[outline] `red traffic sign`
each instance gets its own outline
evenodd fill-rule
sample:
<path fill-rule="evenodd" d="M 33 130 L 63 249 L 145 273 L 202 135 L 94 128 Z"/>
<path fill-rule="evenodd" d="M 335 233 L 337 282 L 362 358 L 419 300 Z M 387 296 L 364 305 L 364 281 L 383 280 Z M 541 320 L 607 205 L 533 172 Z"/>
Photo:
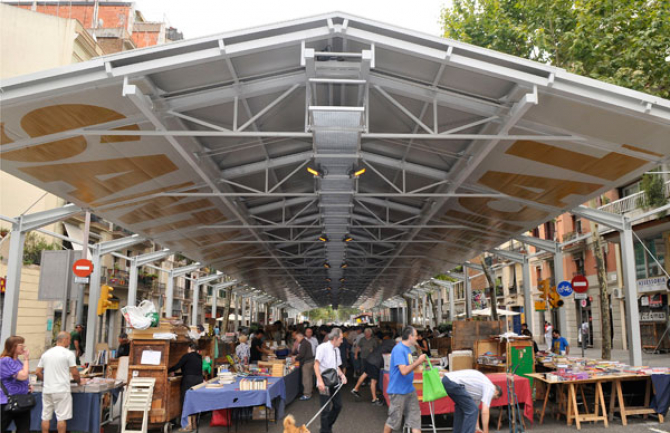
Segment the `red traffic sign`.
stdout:
<path fill-rule="evenodd" d="M 74 264 L 72 269 L 74 274 L 78 277 L 87 277 L 92 273 L 93 269 L 93 264 L 90 260 L 84 259 L 78 259 Z"/>
<path fill-rule="evenodd" d="M 585 276 L 580 275 L 576 275 L 571 281 L 571 282 L 574 292 L 581 293 L 585 293 L 588 291 L 589 285 L 588 281 Z"/>

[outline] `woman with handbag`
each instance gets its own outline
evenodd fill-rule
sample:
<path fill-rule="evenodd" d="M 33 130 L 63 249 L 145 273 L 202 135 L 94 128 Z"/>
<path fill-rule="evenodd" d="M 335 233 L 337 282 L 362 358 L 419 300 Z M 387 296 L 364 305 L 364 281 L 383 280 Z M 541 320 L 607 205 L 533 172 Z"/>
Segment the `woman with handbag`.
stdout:
<path fill-rule="evenodd" d="M 0 376 L 1 432 L 7 432 L 10 424 L 14 421 L 17 433 L 28 433 L 30 429 L 30 407 L 25 407 L 26 402 L 21 403 L 16 400 L 28 400 L 28 398 L 19 396 L 26 396 L 30 393 L 29 376 L 29 352 L 25 345 L 25 338 L 18 336 L 11 336 L 5 342 L 4 350 L 0 356 Z M 23 361 L 18 359 L 22 355 Z"/>

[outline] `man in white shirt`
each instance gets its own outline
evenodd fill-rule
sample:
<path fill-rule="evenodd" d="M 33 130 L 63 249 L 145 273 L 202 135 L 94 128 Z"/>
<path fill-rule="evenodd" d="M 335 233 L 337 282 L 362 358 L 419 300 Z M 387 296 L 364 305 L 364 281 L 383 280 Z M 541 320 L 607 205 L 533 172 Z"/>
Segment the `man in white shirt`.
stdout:
<path fill-rule="evenodd" d="M 68 348 L 70 344 L 70 334 L 66 332 L 60 332 L 57 337 L 56 346 L 46 351 L 40 359 L 36 372 L 37 378 L 43 381 L 42 401 L 43 405 L 41 417 L 42 421 L 41 425 L 42 433 L 48 433 L 51 419 L 55 411 L 57 421 L 57 427 L 58 433 L 66 433 L 66 421 L 72 418 L 72 398 L 70 386 L 70 374 L 78 385 L 81 381 L 77 368 L 75 355 Z"/>
<path fill-rule="evenodd" d="M 448 395 L 455 403 L 453 432 L 474 433 L 478 430 L 478 408 L 481 402 L 481 413 L 483 432 L 488 433 L 489 429 L 490 405 L 492 400 L 499 398 L 502 394 L 502 389 L 494 384 L 483 374 L 476 370 L 460 370 L 445 374 L 441 381 Z"/>
<path fill-rule="evenodd" d="M 545 342 L 547 346 L 547 352 L 551 352 L 552 350 L 553 334 L 552 336 L 553 330 L 553 326 L 547 321 L 545 321 Z"/>
<path fill-rule="evenodd" d="M 316 355 L 317 346 L 319 345 L 312 328 L 306 328 L 305 333 L 305 338 L 309 341 L 312 346 L 312 353 Z"/>
<path fill-rule="evenodd" d="M 327 336 L 328 341 L 321 344 L 317 347 L 314 368 L 317 379 L 317 386 L 320 392 L 320 406 L 327 406 L 328 401 L 335 391 L 334 387 L 326 387 L 322 375 L 323 372 L 330 369 L 335 369 L 340 380 L 343 385 L 347 383 L 347 379 L 340 368 L 342 361 L 339 348 L 343 340 L 343 335 L 340 328 L 334 328 Z M 332 406 L 323 410 L 321 414 L 321 420 L 320 433 L 332 433 L 332 427 L 336 420 L 342 408 L 342 404 L 341 393 L 336 393 L 332 399 Z"/>

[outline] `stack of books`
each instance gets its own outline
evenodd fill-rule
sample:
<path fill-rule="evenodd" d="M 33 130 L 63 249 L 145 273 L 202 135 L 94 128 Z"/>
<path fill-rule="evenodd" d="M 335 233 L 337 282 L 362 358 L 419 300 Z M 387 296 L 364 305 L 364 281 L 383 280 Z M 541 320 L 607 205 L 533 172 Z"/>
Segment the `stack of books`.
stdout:
<path fill-rule="evenodd" d="M 267 390 L 268 382 L 267 378 L 245 378 L 240 381 L 240 391 L 248 391 Z"/>

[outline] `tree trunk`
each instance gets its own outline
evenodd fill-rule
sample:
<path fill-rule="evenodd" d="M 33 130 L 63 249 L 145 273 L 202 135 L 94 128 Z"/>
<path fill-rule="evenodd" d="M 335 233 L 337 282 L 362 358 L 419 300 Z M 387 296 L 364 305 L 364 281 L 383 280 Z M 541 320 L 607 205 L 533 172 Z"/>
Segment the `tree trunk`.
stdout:
<path fill-rule="evenodd" d="M 493 280 L 487 265 L 486 264 L 483 256 L 482 255 L 481 265 L 484 273 L 488 282 L 488 286 L 487 291 L 488 295 L 491 300 L 491 317 L 493 321 L 498 321 L 499 319 L 497 311 L 497 302 L 495 282 Z"/>
<path fill-rule="evenodd" d="M 592 248 L 596 263 L 597 275 L 600 288 L 601 321 L 602 333 L 602 359 L 611 360 L 611 335 L 610 312 L 610 305 L 608 291 L 606 268 L 604 261 L 601 242 L 601 237 L 598 233 L 598 224 L 591 222 L 592 234 Z M 579 323 L 580 331 L 581 333 L 581 323 Z"/>

